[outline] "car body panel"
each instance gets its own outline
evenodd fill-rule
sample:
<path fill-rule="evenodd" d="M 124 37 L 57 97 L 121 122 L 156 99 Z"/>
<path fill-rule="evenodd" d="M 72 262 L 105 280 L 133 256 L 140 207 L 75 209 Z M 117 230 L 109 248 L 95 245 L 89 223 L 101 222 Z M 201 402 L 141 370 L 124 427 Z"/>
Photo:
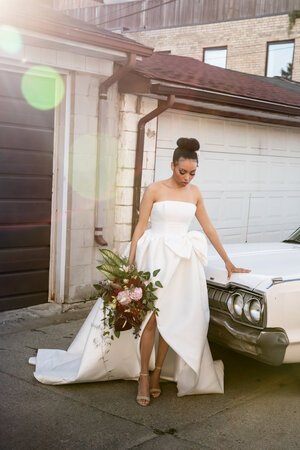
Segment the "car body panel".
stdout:
<path fill-rule="evenodd" d="M 276 365 L 284 363 L 300 362 L 300 245 L 291 243 L 276 243 L 234 244 L 224 245 L 227 253 L 235 266 L 252 269 L 250 273 L 233 273 L 229 280 L 224 263 L 213 247 L 209 246 L 208 263 L 205 269 L 208 287 L 211 317 L 209 331 L 209 338 L 213 341 L 261 361 Z M 244 306 L 252 295 L 261 302 L 264 321 L 254 324 L 248 321 L 244 312 Z M 244 302 L 242 317 L 235 316 L 228 309 L 228 300 L 231 294 L 240 293 Z M 218 302 L 216 298 L 223 299 Z"/>

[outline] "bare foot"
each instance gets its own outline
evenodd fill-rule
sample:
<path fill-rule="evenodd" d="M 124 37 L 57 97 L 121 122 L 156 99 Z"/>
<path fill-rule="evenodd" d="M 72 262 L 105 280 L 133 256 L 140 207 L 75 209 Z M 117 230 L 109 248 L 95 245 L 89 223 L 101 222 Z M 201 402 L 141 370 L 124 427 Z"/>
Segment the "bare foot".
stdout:
<path fill-rule="evenodd" d="M 147 374 L 141 373 L 138 382 L 138 392 L 136 400 L 139 405 L 142 406 L 148 406 L 150 402 L 149 383 L 149 374 Z"/>

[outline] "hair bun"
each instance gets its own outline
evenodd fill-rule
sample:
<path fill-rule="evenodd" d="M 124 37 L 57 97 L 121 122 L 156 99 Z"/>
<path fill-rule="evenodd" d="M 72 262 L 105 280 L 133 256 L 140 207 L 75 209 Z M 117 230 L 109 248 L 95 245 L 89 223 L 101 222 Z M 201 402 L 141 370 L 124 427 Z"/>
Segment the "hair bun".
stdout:
<path fill-rule="evenodd" d="M 194 152 L 200 149 L 200 145 L 197 139 L 193 138 L 184 138 L 182 137 L 177 140 L 177 144 L 178 148 L 188 150 L 186 151 Z"/>

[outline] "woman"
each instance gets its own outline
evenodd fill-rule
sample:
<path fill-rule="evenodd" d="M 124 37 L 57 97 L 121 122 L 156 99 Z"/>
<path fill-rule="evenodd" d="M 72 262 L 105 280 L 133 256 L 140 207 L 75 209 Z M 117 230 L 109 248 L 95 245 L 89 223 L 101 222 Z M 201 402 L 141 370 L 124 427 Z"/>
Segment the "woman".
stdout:
<path fill-rule="evenodd" d="M 199 148 L 199 142 L 195 139 L 180 138 L 177 142 L 178 146 L 174 152 L 171 166 L 172 176 L 168 179 L 157 182 L 148 187 L 141 202 L 139 220 L 133 235 L 129 256 L 129 262 L 134 263 L 138 243 L 141 247 L 140 253 L 146 251 L 142 248 L 148 245 L 140 240 L 145 233 L 150 214 L 152 213 L 152 229 L 149 234 L 150 243 L 155 249 L 152 267 L 171 265 L 173 274 L 166 276 L 164 269 L 162 282 L 173 283 L 174 276 L 177 280 L 176 296 L 179 303 L 186 303 L 185 308 L 191 307 L 191 295 L 194 299 L 195 307 L 194 312 L 198 317 L 202 314 L 204 334 L 200 331 L 193 334 L 200 339 L 195 344 L 195 353 L 202 354 L 201 343 L 206 352 L 206 357 L 202 363 L 207 364 L 208 359 L 211 369 L 205 376 L 215 378 L 215 386 L 210 386 L 209 392 L 223 392 L 223 372 L 220 364 L 214 369 L 211 363 L 210 352 L 207 348 L 206 336 L 209 317 L 204 275 L 202 265 L 205 261 L 206 253 L 205 243 L 202 235 L 194 236 L 194 245 L 200 247 L 200 257 L 183 263 L 177 255 L 172 254 L 172 249 L 164 250 L 165 255 L 161 256 L 159 249 L 167 243 L 158 238 L 154 233 L 164 236 L 164 231 L 169 239 L 172 234 L 186 234 L 186 228 L 195 214 L 206 235 L 224 261 L 229 276 L 235 272 L 249 272 L 249 270 L 235 267 L 228 257 L 213 226 L 205 209 L 203 199 L 197 186 L 190 184 L 195 175 L 198 164 L 198 157 L 196 152 Z M 168 327 L 161 323 L 165 336 L 160 334 L 155 367 L 149 379 L 149 360 L 153 349 L 157 320 L 160 321 L 161 311 L 158 318 L 152 315 L 143 331 L 140 345 L 141 351 L 141 370 L 139 382 L 137 401 L 141 406 L 147 406 L 150 402 L 150 395 L 154 398 L 158 397 L 161 392 L 159 384 L 160 374 L 169 346 L 166 340 L 173 346 L 180 346 L 172 330 L 178 321 L 183 321 L 182 317 L 175 317 L 175 322 Z M 187 386 L 180 388 L 181 394 L 205 392 L 205 388 L 194 377 L 193 381 L 180 381 Z M 197 265 L 200 273 L 196 274 L 197 280 L 184 278 L 184 272 L 189 272 L 191 263 Z M 189 279 L 194 282 L 193 290 L 188 299 L 185 299 L 185 283 L 189 283 Z M 139 253 L 137 264 L 143 269 L 143 256 Z M 179 352 L 180 357 L 187 362 L 184 347 Z M 172 299 L 168 298 L 165 302 L 168 308 L 173 308 Z M 177 370 L 177 377 L 182 378 L 185 370 Z M 185 332 L 189 334 L 189 325 L 194 326 L 186 321 Z M 198 373 L 201 360 L 196 358 Z M 202 289 L 202 299 L 197 297 Z M 149 268 L 150 261 L 146 261 L 146 268 Z M 161 309 L 162 298 L 157 306 Z M 165 291 L 170 291 L 168 286 Z M 203 308 L 201 312 L 201 301 Z M 185 378 L 189 377 L 187 372 Z"/>
<path fill-rule="evenodd" d="M 141 202 L 139 219 L 131 243 L 126 252 L 130 263 L 135 263 L 138 269 L 151 272 L 160 268 L 158 277 L 164 287 L 157 290 L 156 306 L 159 310 L 158 315 L 148 314 L 142 325 L 139 339 L 135 339 L 131 330 L 121 332 L 120 338 L 112 341 L 102 335 L 103 318 L 102 299 L 98 299 L 68 350 L 39 349 L 36 358 L 30 358 L 30 363 L 36 365 L 35 378 L 44 384 L 60 384 L 99 381 L 118 379 L 139 379 L 137 401 L 140 406 L 147 406 L 150 402 L 150 394 L 154 399 L 160 395 L 160 377 L 177 382 L 178 396 L 205 393 L 223 393 L 223 362 L 217 361 L 213 362 L 207 340 L 209 313 L 206 282 L 203 266 L 206 262 L 207 245 L 204 233 L 196 231 L 187 231 L 195 215 L 204 231 L 224 262 L 229 276 L 235 272 L 249 272 L 249 270 L 235 267 L 228 257 L 206 212 L 201 194 L 197 186 L 189 184 L 195 175 L 198 164 L 197 151 L 200 145 L 196 139 L 179 138 L 173 157 L 171 178 L 154 183 L 148 187 Z M 149 219 L 151 219 L 151 228 L 146 230 Z M 152 372 L 149 378 L 149 368 Z"/>

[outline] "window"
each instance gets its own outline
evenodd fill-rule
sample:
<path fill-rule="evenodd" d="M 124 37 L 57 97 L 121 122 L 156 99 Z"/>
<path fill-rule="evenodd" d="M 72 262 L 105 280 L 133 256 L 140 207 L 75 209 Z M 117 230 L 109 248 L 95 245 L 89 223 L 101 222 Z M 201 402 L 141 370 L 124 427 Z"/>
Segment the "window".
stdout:
<path fill-rule="evenodd" d="M 278 76 L 282 76 L 291 80 L 292 76 L 292 69 L 294 49 L 294 41 L 282 41 L 280 42 L 268 43 L 267 54 L 267 61 L 266 76 L 271 77 Z"/>
<path fill-rule="evenodd" d="M 204 49 L 204 55 L 203 59 L 205 63 L 224 68 L 226 68 L 227 51 L 226 47 L 217 47 L 213 48 L 208 48 Z"/>

